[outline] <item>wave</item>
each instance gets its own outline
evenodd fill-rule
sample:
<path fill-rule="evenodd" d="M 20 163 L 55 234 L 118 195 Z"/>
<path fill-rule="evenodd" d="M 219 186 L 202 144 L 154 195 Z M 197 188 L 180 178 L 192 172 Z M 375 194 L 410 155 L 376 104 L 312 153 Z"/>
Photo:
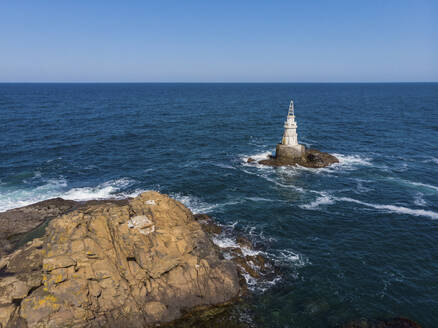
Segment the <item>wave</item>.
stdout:
<path fill-rule="evenodd" d="M 350 166 L 372 166 L 372 158 L 366 157 L 362 157 L 358 155 L 345 155 L 337 153 L 332 154 L 338 158 L 341 165 Z"/>
<path fill-rule="evenodd" d="M 233 239 L 230 237 L 221 236 L 217 236 L 212 238 L 213 243 L 220 247 L 221 248 L 239 248 L 244 256 L 256 256 L 260 254 L 265 254 L 264 252 L 247 248 L 248 247 L 241 246 Z"/>
<path fill-rule="evenodd" d="M 78 201 L 84 201 L 96 199 L 118 199 L 127 197 L 127 194 L 120 192 L 134 183 L 136 181 L 126 178 L 122 178 L 108 181 L 93 187 L 80 187 L 68 189 L 68 182 L 63 176 L 56 179 L 47 180 L 45 184 L 32 189 L 20 189 L 16 190 L 6 189 L 0 189 L 0 211 L 5 211 L 10 209 L 24 206 L 52 198 L 59 197 L 66 199 Z M 139 189 L 136 191 L 136 195 L 146 190 Z M 135 196 L 131 194 L 130 197 Z"/>
<path fill-rule="evenodd" d="M 286 266 L 295 269 L 300 268 L 310 263 L 304 256 L 289 249 L 282 249 L 274 252 L 252 249 L 251 249 L 239 244 L 236 240 L 234 236 L 230 236 L 230 231 L 227 235 L 223 233 L 212 238 L 213 243 L 224 250 L 224 257 L 230 260 L 235 257 L 229 253 L 227 253 L 227 249 L 238 249 L 242 252 L 243 256 L 255 256 L 260 255 L 269 260 L 277 266 Z M 260 272 L 260 278 L 255 278 L 245 272 L 245 270 L 242 266 L 243 275 L 250 290 L 257 292 L 263 292 L 275 285 L 282 280 L 281 275 L 267 276 Z M 227 227 L 231 228 L 231 234 L 233 234 L 235 224 Z M 252 266 L 254 270 L 258 271 L 258 267 Z M 255 230 L 255 227 L 251 227 L 251 231 Z M 296 272 L 294 276 L 299 276 Z M 249 235 L 254 236 L 254 233 Z M 251 265 L 251 260 L 248 265 Z"/>
<path fill-rule="evenodd" d="M 392 213 L 405 214 L 416 216 L 421 216 L 428 217 L 432 219 L 438 219 L 438 213 L 429 210 L 419 209 L 413 209 L 401 206 L 393 205 L 376 204 L 360 201 L 352 198 L 346 197 L 332 197 L 328 195 L 323 193 L 322 197 L 319 197 L 314 201 L 308 204 L 300 205 L 298 207 L 309 210 L 318 210 L 320 205 L 329 205 L 333 204 L 337 201 L 349 202 L 354 203 L 373 208 L 387 211 Z M 426 205 L 425 201 L 421 198 L 421 194 L 417 205 L 422 206 Z"/>
<path fill-rule="evenodd" d="M 80 201 L 84 201 L 96 199 L 100 199 L 121 198 L 121 195 L 116 194 L 120 189 L 125 188 L 132 184 L 133 182 L 132 180 L 125 178 L 120 178 L 122 179 L 113 180 L 103 183 L 95 187 L 89 187 L 75 188 L 71 189 L 60 196 L 62 198 L 72 200 Z"/>
<path fill-rule="evenodd" d="M 134 197 L 151 189 L 143 189 L 139 188 L 132 191 L 127 191 L 136 181 L 128 178 L 113 179 L 93 187 L 77 187 L 68 189 L 68 184 L 65 178 L 61 177 L 57 179 L 48 180 L 44 185 L 31 189 L 25 189 L 13 190 L 0 188 L 0 212 L 19 207 L 25 206 L 48 199 L 59 197 L 70 200 L 81 201 L 109 199 L 120 199 Z M 221 207 L 235 205 L 244 200 L 229 201 L 224 203 L 213 204 L 209 204 L 193 196 L 174 193 L 169 195 L 182 203 L 194 213 L 208 213 Z M 160 188 L 153 188 L 155 190 Z"/>
<path fill-rule="evenodd" d="M 234 201 L 229 201 L 224 203 L 210 204 L 203 201 L 195 196 L 185 195 L 178 193 L 170 193 L 169 196 L 180 202 L 188 208 L 195 214 L 205 213 L 209 213 L 216 209 L 226 206 L 229 206 L 238 204 L 242 201 L 238 200 Z"/>
<path fill-rule="evenodd" d="M 250 201 L 257 202 L 282 202 L 281 200 L 277 200 L 271 199 L 260 197 L 246 197 L 245 199 Z"/>
<path fill-rule="evenodd" d="M 309 168 L 298 165 L 292 168 L 298 169 L 296 170 L 306 171 L 318 174 L 326 173 L 324 174 L 331 173 L 341 170 L 345 170 L 349 171 L 358 169 L 360 167 L 364 167 L 364 166 L 368 167 L 373 166 L 372 162 L 372 158 L 368 157 L 364 157 L 357 155 L 345 155 L 337 153 L 333 153 L 334 156 L 338 158 L 339 162 L 323 168 Z M 291 169 L 288 167 L 289 171 Z"/>
<path fill-rule="evenodd" d="M 45 184 L 32 189 L 25 189 L 11 190 L 10 188 L 0 189 L 0 211 L 2 212 L 10 209 L 29 205 L 33 203 L 60 196 L 67 185 L 67 181 L 62 176 L 58 179 L 53 179 L 47 180 Z"/>
<path fill-rule="evenodd" d="M 426 206 L 427 204 L 427 203 L 423 198 L 423 194 L 419 192 L 415 195 L 414 200 L 415 205 L 420 206 Z"/>
<path fill-rule="evenodd" d="M 414 216 L 421 216 L 428 217 L 432 219 L 438 219 L 438 213 L 431 211 L 420 209 L 412 209 L 405 207 L 393 205 L 385 205 L 375 204 L 364 202 L 350 198 L 346 197 L 340 197 L 335 200 L 342 201 L 351 202 L 363 205 L 369 207 L 377 209 L 385 210 L 393 213 L 413 215 Z"/>
<path fill-rule="evenodd" d="M 423 161 L 424 163 L 428 163 L 432 162 L 433 163 L 438 164 L 438 158 L 432 157 L 428 159 Z"/>
<path fill-rule="evenodd" d="M 364 181 L 366 183 L 370 183 L 373 181 L 361 179 L 354 179 L 354 180 L 357 184 L 356 191 L 359 193 L 365 193 L 370 191 L 374 189 L 367 187 L 363 185 Z"/>
<path fill-rule="evenodd" d="M 278 181 L 274 178 L 269 177 L 267 173 L 253 172 L 247 171 L 249 170 L 242 169 L 243 172 L 248 174 L 257 176 L 266 180 L 276 185 L 281 187 L 290 189 L 291 188 L 297 191 L 301 192 L 305 192 L 305 190 L 303 188 L 295 186 L 296 185 L 290 184 L 285 184 Z"/>
<path fill-rule="evenodd" d="M 320 205 L 329 205 L 334 203 L 335 201 L 334 199 L 327 195 L 322 195 L 324 196 L 319 197 L 314 201 L 308 204 L 298 206 L 301 208 L 310 210 L 314 210 L 318 209 Z"/>
<path fill-rule="evenodd" d="M 283 250 L 279 250 L 279 253 L 275 258 L 277 262 L 281 262 L 278 264 L 284 265 L 284 264 L 288 265 L 293 264 L 294 268 L 302 267 L 311 263 L 309 261 L 307 258 L 300 254 L 291 250 L 287 249 L 281 249 Z"/>
<path fill-rule="evenodd" d="M 246 164 L 249 158 L 251 158 L 257 161 L 259 161 L 267 158 L 272 155 L 272 151 L 266 151 L 252 155 L 241 155 L 240 157 L 244 164 Z"/>
<path fill-rule="evenodd" d="M 424 188 L 436 191 L 438 191 L 438 187 L 433 185 L 428 184 L 419 182 L 416 182 L 408 180 L 396 178 L 389 178 L 392 180 L 397 180 L 402 182 L 402 183 L 410 185 Z"/>
<path fill-rule="evenodd" d="M 331 173 L 338 170 L 354 170 L 360 167 L 366 166 L 368 167 L 373 166 L 372 159 L 371 157 L 362 156 L 358 155 L 346 155 L 337 153 L 333 153 L 339 160 L 339 162 L 325 168 L 309 168 L 298 165 L 298 166 L 278 168 L 284 170 L 289 173 L 293 172 L 293 174 L 299 173 L 299 171 L 306 171 L 319 174 L 324 173 Z M 274 153 L 271 151 L 266 151 L 258 153 L 251 155 L 241 155 L 240 158 L 244 166 L 249 166 L 266 169 L 271 167 L 266 166 L 255 163 L 247 163 L 247 159 L 251 158 L 257 161 L 264 159 L 266 159 Z"/>
<path fill-rule="evenodd" d="M 236 168 L 230 165 L 221 163 L 211 163 L 215 166 L 226 169 L 231 169 L 236 170 Z"/>

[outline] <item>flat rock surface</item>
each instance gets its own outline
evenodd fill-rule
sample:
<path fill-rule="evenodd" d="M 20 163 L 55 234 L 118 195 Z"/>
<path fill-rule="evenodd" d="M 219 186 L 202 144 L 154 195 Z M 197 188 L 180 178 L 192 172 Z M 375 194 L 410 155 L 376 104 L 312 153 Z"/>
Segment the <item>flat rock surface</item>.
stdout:
<path fill-rule="evenodd" d="M 59 198 L 55 198 L 27 206 L 10 210 L 0 213 L 0 257 L 5 255 L 14 249 L 15 245 L 19 242 L 19 237 L 23 234 L 28 232 L 36 228 L 47 220 L 55 217 L 66 212 L 78 204 L 74 201 L 66 200 Z"/>
<path fill-rule="evenodd" d="M 86 206 L 109 203 L 122 204 L 127 204 L 127 200 L 92 200 L 84 202 L 79 202 L 71 200 L 67 200 L 60 198 L 53 198 L 26 206 L 9 210 L 0 213 L 0 257 L 10 253 L 14 250 L 24 241 L 32 237 L 27 238 L 26 234 L 31 232 L 51 219 L 81 207 Z"/>
<path fill-rule="evenodd" d="M 44 235 L 31 241 L 0 260 L 0 327 L 106 327 L 112 322 L 126 323 L 130 322 L 142 327 L 175 320 L 191 309 L 227 304 L 241 294 L 241 283 L 237 265 L 233 261 L 225 260 L 191 212 L 182 204 L 158 192 L 146 192 L 133 199 L 122 202 L 97 202 L 85 204 L 51 220 Z"/>
<path fill-rule="evenodd" d="M 298 165 L 310 168 L 322 168 L 331 165 L 335 163 L 339 163 L 339 160 L 334 156 L 330 154 L 313 149 L 306 149 L 304 156 L 296 158 L 286 159 L 278 159 L 274 157 L 268 158 L 264 160 L 259 161 L 258 163 L 263 165 L 274 166 L 293 166 Z M 247 162 L 255 162 L 250 157 Z"/>

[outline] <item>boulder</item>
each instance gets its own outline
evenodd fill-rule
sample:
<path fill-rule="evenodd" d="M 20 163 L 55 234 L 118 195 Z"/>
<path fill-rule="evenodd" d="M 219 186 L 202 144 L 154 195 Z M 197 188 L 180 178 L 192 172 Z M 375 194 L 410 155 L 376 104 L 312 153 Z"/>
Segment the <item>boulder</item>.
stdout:
<path fill-rule="evenodd" d="M 163 194 L 150 191 L 123 202 L 102 202 L 88 203 L 51 220 L 43 236 L 35 239 L 0 260 L 0 327 L 87 327 L 110 326 L 111 322 L 134 322 L 140 326 L 150 326 L 175 320 L 191 310 L 227 304 L 241 295 L 242 287 L 237 265 L 233 261 L 224 259 L 194 216 L 185 206 Z M 197 217 L 203 222 L 207 218 Z"/>

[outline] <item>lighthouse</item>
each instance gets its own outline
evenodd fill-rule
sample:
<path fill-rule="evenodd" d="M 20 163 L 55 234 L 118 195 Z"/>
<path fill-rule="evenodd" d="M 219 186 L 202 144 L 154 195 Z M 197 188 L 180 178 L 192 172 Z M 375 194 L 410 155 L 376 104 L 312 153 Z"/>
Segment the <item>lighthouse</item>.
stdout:
<path fill-rule="evenodd" d="M 287 117 L 287 119 L 284 124 L 284 132 L 281 144 L 284 145 L 290 146 L 294 146 L 298 145 L 297 132 L 296 133 L 297 125 L 295 120 L 294 109 L 294 105 L 293 100 L 291 100 Z"/>
<path fill-rule="evenodd" d="M 288 113 L 287 118 L 284 124 L 284 131 L 282 141 L 277 145 L 276 150 L 276 157 L 281 160 L 282 159 L 287 160 L 285 159 L 297 158 L 302 157 L 305 153 L 305 146 L 298 144 L 297 128 L 297 124 L 295 120 L 294 105 L 293 100 L 291 100 Z"/>
<path fill-rule="evenodd" d="M 313 168 L 322 168 L 339 162 L 339 160 L 333 155 L 314 149 L 306 149 L 305 146 L 298 143 L 297 128 L 297 124 L 295 119 L 294 104 L 291 100 L 286 120 L 284 123 L 284 130 L 281 142 L 276 145 L 276 156 L 269 155 L 268 158 L 258 161 L 259 164 L 277 167 L 278 166 L 283 166 L 298 165 Z M 252 158 L 248 158 L 247 163 L 258 162 Z"/>

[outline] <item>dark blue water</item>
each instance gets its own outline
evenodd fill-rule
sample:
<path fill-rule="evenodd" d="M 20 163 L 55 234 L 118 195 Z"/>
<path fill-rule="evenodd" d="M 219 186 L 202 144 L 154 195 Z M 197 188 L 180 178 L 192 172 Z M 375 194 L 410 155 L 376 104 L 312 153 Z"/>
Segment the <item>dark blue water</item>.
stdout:
<path fill-rule="evenodd" d="M 418 321 L 426 327 L 438 327 L 438 84 L 0 84 L 0 211 L 56 196 L 80 200 L 134 195 L 144 190 L 151 189 L 170 194 L 197 212 L 207 212 L 234 231 L 247 233 L 280 268 L 281 278 L 271 281 L 250 281 L 256 294 L 246 314 L 257 327 L 330 327 L 358 317 L 390 317 L 402 315 Z M 291 97 L 295 102 L 299 139 L 305 145 L 336 154 L 342 163 L 326 169 L 281 168 L 275 169 L 246 164 L 245 160 L 274 150 L 282 134 L 282 127 Z M 233 244 L 233 234 L 218 241 L 223 244 Z"/>

